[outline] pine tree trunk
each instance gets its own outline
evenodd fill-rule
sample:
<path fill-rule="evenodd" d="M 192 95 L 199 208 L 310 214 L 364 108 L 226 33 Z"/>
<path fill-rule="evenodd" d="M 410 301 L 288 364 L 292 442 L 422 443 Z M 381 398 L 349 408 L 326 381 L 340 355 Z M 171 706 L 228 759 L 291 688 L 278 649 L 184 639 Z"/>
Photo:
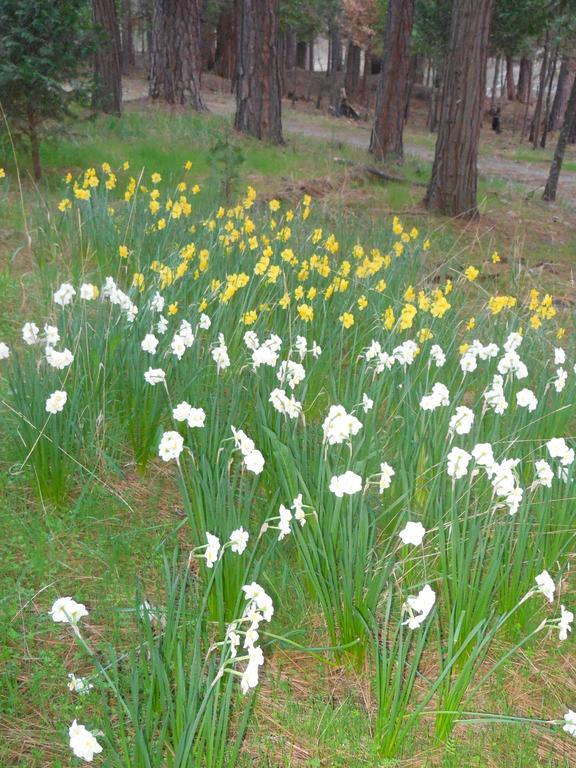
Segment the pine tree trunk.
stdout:
<path fill-rule="evenodd" d="M 488 43 L 493 0 L 454 0 L 452 14 L 449 46 L 444 67 L 442 105 L 432 174 L 425 201 L 428 208 L 445 215 L 473 217 L 477 215 L 477 157 L 484 106 Z"/>
<path fill-rule="evenodd" d="M 548 125 L 549 131 L 554 131 L 559 129 L 562 124 L 571 89 L 576 73 L 576 60 L 565 57 L 562 60 L 555 94 L 549 117 Z"/>
<path fill-rule="evenodd" d="M 344 80 L 344 87 L 348 98 L 351 99 L 355 96 L 358 88 L 360 77 L 360 63 L 361 51 L 360 47 L 350 41 L 347 47 L 346 64 L 346 68 Z"/>
<path fill-rule="evenodd" d="M 306 69 L 307 63 L 307 43 L 304 41 L 297 41 L 296 62 L 296 67 L 302 69 Z"/>
<path fill-rule="evenodd" d="M 214 70 L 215 60 L 216 38 L 216 29 L 211 14 L 211 0 L 200 0 L 199 13 L 200 11 L 200 37 L 201 59 L 201 71 L 205 72 Z"/>
<path fill-rule="evenodd" d="M 551 105 L 551 96 L 556 74 L 557 62 L 559 50 L 557 45 L 549 68 L 549 73 L 546 94 L 546 98 L 544 106 L 542 124 L 542 133 L 540 141 L 541 148 L 545 148 L 547 139 L 549 120 Z"/>
<path fill-rule="evenodd" d="M 532 80 L 532 74 L 533 64 L 532 60 L 527 57 L 522 57 L 520 63 L 517 87 L 516 92 L 516 97 L 519 102 L 527 104 L 531 104 Z"/>
<path fill-rule="evenodd" d="M 122 74 L 127 74 L 130 67 L 134 66 L 135 62 L 135 53 L 132 26 L 133 28 L 132 7 L 131 0 L 122 0 L 121 8 L 122 10 L 122 36 L 121 41 L 122 43 L 121 52 Z"/>
<path fill-rule="evenodd" d="M 564 121 L 558 140 L 551 166 L 547 183 L 543 195 L 544 201 L 552 201 L 556 199 L 558 183 L 565 152 L 571 133 L 576 130 L 576 78 L 573 83 L 565 114 Z"/>
<path fill-rule="evenodd" d="M 240 13 L 238 21 L 235 128 L 244 133 L 275 143 L 283 143 L 281 123 L 281 90 L 278 55 L 279 19 L 279 0 L 239 0 Z"/>
<path fill-rule="evenodd" d="M 500 64 L 501 58 L 498 54 L 495 59 L 493 80 L 492 84 L 491 95 L 490 109 L 493 111 L 495 107 L 498 82 L 500 70 Z"/>
<path fill-rule="evenodd" d="M 232 80 L 234 79 L 236 70 L 236 56 L 237 34 L 235 6 L 234 2 L 230 2 L 223 6 L 220 12 L 217 25 L 215 62 L 214 69 L 215 73 L 222 77 Z"/>
<path fill-rule="evenodd" d="M 362 77 L 360 91 L 360 97 L 363 103 L 368 107 L 370 103 L 369 78 L 371 74 L 372 62 L 372 53 L 370 49 L 366 49 L 364 55 L 364 64 Z"/>
<path fill-rule="evenodd" d="M 514 76 L 513 69 L 513 57 L 510 55 L 506 55 L 506 87 L 507 99 L 511 101 L 515 100 L 516 95 L 515 90 Z"/>
<path fill-rule="evenodd" d="M 392 155 L 402 161 L 403 155 L 403 133 L 408 85 L 408 76 L 410 64 L 410 43 L 414 18 L 415 0 L 389 0 L 384 38 L 384 53 L 376 100 L 375 119 L 371 137 L 370 150 L 378 159 L 383 160 Z"/>
<path fill-rule="evenodd" d="M 537 148 L 540 131 L 540 124 L 542 117 L 542 110 L 546 79 L 548 72 L 549 48 L 549 30 L 546 31 L 545 41 L 541 65 L 537 98 L 529 139 L 532 143 L 535 150 Z"/>
<path fill-rule="evenodd" d="M 122 106 L 121 57 L 120 35 L 116 10 L 115 0 L 92 0 L 93 21 L 100 38 L 97 45 L 95 56 L 95 85 L 92 100 L 93 107 L 109 114 L 120 115 Z"/>
<path fill-rule="evenodd" d="M 341 31 L 338 23 L 336 22 L 329 27 L 329 52 L 326 75 L 332 75 L 341 71 L 343 67 L 342 46 Z"/>
<path fill-rule="evenodd" d="M 293 29 L 288 29 L 286 33 L 286 40 L 284 54 L 285 68 L 288 70 L 292 70 L 296 65 L 297 43 L 297 39 L 296 34 Z"/>
<path fill-rule="evenodd" d="M 307 67 L 310 72 L 314 72 L 314 37 L 312 37 L 308 45 L 308 60 Z"/>
<path fill-rule="evenodd" d="M 180 105 L 188 103 L 196 110 L 201 111 L 205 109 L 200 88 L 201 60 L 200 33 L 200 21 L 198 0 L 154 0 L 153 17 L 153 40 L 154 52 L 150 77 L 150 95 L 171 104 Z"/>

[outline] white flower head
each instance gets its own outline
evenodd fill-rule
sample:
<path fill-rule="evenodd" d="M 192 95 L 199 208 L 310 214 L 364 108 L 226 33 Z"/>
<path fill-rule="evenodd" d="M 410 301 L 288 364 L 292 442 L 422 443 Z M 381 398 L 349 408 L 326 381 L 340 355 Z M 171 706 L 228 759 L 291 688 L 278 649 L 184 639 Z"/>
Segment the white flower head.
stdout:
<path fill-rule="evenodd" d="M 381 462 L 380 466 L 379 485 L 379 493 L 381 494 L 387 489 L 391 486 L 392 479 L 395 474 L 395 472 L 391 465 L 386 462 Z"/>
<path fill-rule="evenodd" d="M 468 465 L 472 457 L 467 451 L 457 447 L 453 447 L 449 453 L 447 459 L 447 471 L 449 476 L 455 479 L 459 479 L 465 476 L 468 470 Z"/>
<path fill-rule="evenodd" d="M 58 598 L 53 604 L 49 614 L 54 622 L 59 623 L 68 623 L 73 625 L 77 625 L 80 619 L 88 615 L 88 611 L 84 604 L 78 603 L 70 597 L 66 597 Z"/>
<path fill-rule="evenodd" d="M 402 541 L 405 545 L 410 544 L 416 546 L 421 544 L 426 531 L 421 522 L 408 522 L 402 531 L 400 531 L 399 536 Z"/>
<path fill-rule="evenodd" d="M 450 420 L 449 427 L 450 432 L 454 432 L 460 435 L 464 435 L 469 433 L 474 423 L 474 414 L 472 410 L 466 406 L 459 406 Z"/>
<path fill-rule="evenodd" d="M 62 411 L 67 401 L 67 395 L 66 391 L 56 390 L 47 398 L 45 408 L 46 411 L 51 414 L 56 414 Z"/>
<path fill-rule="evenodd" d="M 332 477 L 330 482 L 329 489 L 332 493 L 339 498 L 341 498 L 345 495 L 354 495 L 362 490 L 362 477 L 350 470 L 341 475 Z"/>
<path fill-rule="evenodd" d="M 141 343 L 141 349 L 146 352 L 152 355 L 156 354 L 157 349 L 159 342 L 158 338 L 152 333 L 147 333 Z"/>
<path fill-rule="evenodd" d="M 53 301 L 63 307 L 71 303 L 76 293 L 75 289 L 71 284 L 67 283 L 62 283 L 58 290 L 53 294 Z"/>
<path fill-rule="evenodd" d="M 78 724 L 75 719 L 69 729 L 69 745 L 72 750 L 74 755 L 88 762 L 92 762 L 94 755 L 102 752 L 102 747 L 98 742 L 96 738 L 91 732 L 86 729 L 84 725 Z"/>
<path fill-rule="evenodd" d="M 163 369 L 154 369 L 150 367 L 144 374 L 145 381 L 149 384 L 153 386 L 160 383 L 165 383 L 166 375 Z"/>
<path fill-rule="evenodd" d="M 8 359 L 10 355 L 10 350 L 7 344 L 3 342 L 0 342 L 0 360 Z"/>
<path fill-rule="evenodd" d="M 40 341 L 39 332 L 39 328 L 34 322 L 28 322 L 23 325 L 22 331 L 22 337 L 24 342 L 28 345 L 32 345 L 36 344 Z"/>
<path fill-rule="evenodd" d="M 87 301 L 91 301 L 97 299 L 99 294 L 99 290 L 97 286 L 93 284 L 89 283 L 83 283 L 80 288 L 80 299 Z"/>
<path fill-rule="evenodd" d="M 554 600 L 555 586 L 554 582 L 548 572 L 545 570 L 535 577 L 538 591 L 542 592 L 551 604 Z"/>
<path fill-rule="evenodd" d="M 62 370 L 70 365 L 74 360 L 74 356 L 71 351 L 67 348 L 61 351 L 58 351 L 47 345 L 45 352 L 47 362 L 50 366 L 59 370 Z"/>
<path fill-rule="evenodd" d="M 565 723 L 563 727 L 563 731 L 576 738 L 576 712 L 570 709 L 568 709 L 564 716 Z"/>
<path fill-rule="evenodd" d="M 340 444 L 357 434 L 363 425 L 354 415 L 348 414 L 342 405 L 332 405 L 329 410 L 328 414 L 323 423 L 324 441 L 331 445 Z"/>
<path fill-rule="evenodd" d="M 572 623 L 574 620 L 574 613 L 568 610 L 561 604 L 561 616 L 559 622 L 559 640 L 562 641 L 566 640 L 568 636 L 568 633 L 572 631 Z"/>
<path fill-rule="evenodd" d="M 363 393 L 362 402 L 362 407 L 365 413 L 368 413 L 373 408 L 374 402 L 366 393 Z"/>
<path fill-rule="evenodd" d="M 247 546 L 249 540 L 249 536 L 248 532 L 244 530 L 242 526 L 241 527 L 233 531 L 230 536 L 231 548 L 232 552 L 241 555 L 245 550 Z"/>
<path fill-rule="evenodd" d="M 204 555 L 207 567 L 211 569 L 218 559 L 221 547 L 220 546 L 220 541 L 218 537 L 206 531 L 207 544 Z"/>
<path fill-rule="evenodd" d="M 264 457 L 261 452 L 257 449 L 256 449 L 244 455 L 244 461 L 245 468 L 257 475 L 259 475 L 263 470 L 265 463 Z"/>
<path fill-rule="evenodd" d="M 516 400 L 519 407 L 527 408 L 528 412 L 533 412 L 537 407 L 538 401 L 532 390 L 525 388 L 516 393 Z"/>
<path fill-rule="evenodd" d="M 66 684 L 69 690 L 80 695 L 86 695 L 93 688 L 93 684 L 89 682 L 86 678 L 82 677 L 76 677 L 73 672 L 68 674 L 69 682 Z"/>
<path fill-rule="evenodd" d="M 427 583 L 417 596 L 409 596 L 406 601 L 403 607 L 409 614 L 408 620 L 403 623 L 411 629 L 418 629 L 433 609 L 435 603 L 436 597 L 435 593 Z"/>
<path fill-rule="evenodd" d="M 158 452 L 161 459 L 165 462 L 167 462 L 173 459 L 178 460 L 184 446 L 184 441 L 181 435 L 175 431 L 167 431 L 163 433 L 159 446 Z"/>

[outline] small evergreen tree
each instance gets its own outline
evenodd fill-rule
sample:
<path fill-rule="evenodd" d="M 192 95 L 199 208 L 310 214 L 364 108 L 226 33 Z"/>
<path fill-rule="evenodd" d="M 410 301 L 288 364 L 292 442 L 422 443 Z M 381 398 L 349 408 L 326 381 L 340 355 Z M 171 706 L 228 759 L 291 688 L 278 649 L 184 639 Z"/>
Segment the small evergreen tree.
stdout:
<path fill-rule="evenodd" d="M 31 155 L 34 178 L 41 178 L 40 143 L 47 130 L 69 115 L 71 103 L 78 100 L 83 91 L 79 74 L 87 62 L 89 52 L 89 36 L 85 2 L 81 0 L 33 0 L 0 0 L 0 102 L 12 136 L 26 145 Z M 2 125 L 0 132 L 7 127 Z"/>

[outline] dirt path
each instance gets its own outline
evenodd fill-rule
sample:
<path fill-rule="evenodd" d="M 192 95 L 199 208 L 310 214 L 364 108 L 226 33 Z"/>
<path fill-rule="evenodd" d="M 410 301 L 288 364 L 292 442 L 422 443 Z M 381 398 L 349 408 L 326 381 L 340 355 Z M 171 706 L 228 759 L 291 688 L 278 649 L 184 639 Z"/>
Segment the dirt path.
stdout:
<path fill-rule="evenodd" d="M 316 115 L 293 109 L 285 105 L 283 109 L 283 127 L 286 134 L 304 136 L 332 143 L 343 143 L 358 149 L 368 150 L 370 130 L 366 123 L 357 124 L 323 115 Z M 538 197 L 546 182 L 548 174 L 548 166 L 535 163 L 524 163 L 507 159 L 497 155 L 481 155 L 478 162 L 480 174 L 485 177 L 496 178 L 524 186 L 527 191 Z M 228 92 L 215 90 L 204 93 L 206 104 L 212 113 L 221 116 L 229 116 L 233 114 L 235 107 L 234 97 Z M 559 185 L 559 197 L 561 205 L 576 209 L 576 172 L 562 172 Z M 124 81 L 124 99 L 129 102 L 145 99 L 147 95 L 147 83 L 143 80 L 129 78 Z M 434 156 L 434 149 L 408 141 L 405 145 L 406 154 L 430 163 Z"/>

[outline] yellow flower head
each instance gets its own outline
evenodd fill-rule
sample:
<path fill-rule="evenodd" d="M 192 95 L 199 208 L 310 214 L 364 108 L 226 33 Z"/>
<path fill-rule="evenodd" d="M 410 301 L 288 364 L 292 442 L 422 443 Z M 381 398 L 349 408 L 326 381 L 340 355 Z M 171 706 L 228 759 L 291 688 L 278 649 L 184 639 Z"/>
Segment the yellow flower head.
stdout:
<path fill-rule="evenodd" d="M 500 262 L 501 260 L 501 258 L 499 254 L 495 251 L 492 255 L 491 257 L 492 263 L 496 264 Z"/>
<path fill-rule="evenodd" d="M 473 266 L 471 265 L 469 266 L 468 266 L 464 273 L 464 274 L 469 281 L 473 281 L 476 280 L 479 274 L 479 270 Z"/>
<path fill-rule="evenodd" d="M 345 329 L 349 329 L 350 327 L 354 325 L 354 315 L 348 312 L 344 312 L 339 318 L 340 321 Z"/>
<path fill-rule="evenodd" d="M 301 319 L 307 322 L 312 321 L 314 316 L 314 312 L 312 307 L 306 304 L 302 304 L 297 307 L 298 313 Z"/>
<path fill-rule="evenodd" d="M 245 313 L 242 317 L 242 323 L 247 326 L 253 325 L 256 321 L 258 316 L 256 310 L 252 310 Z"/>
<path fill-rule="evenodd" d="M 161 182 L 162 178 L 160 174 L 161 173 L 156 172 L 151 175 L 151 180 L 153 184 L 157 184 Z"/>
<path fill-rule="evenodd" d="M 280 201 L 276 199 L 273 199 L 269 201 L 269 207 L 270 211 L 275 212 L 279 210 L 280 208 Z"/>
<path fill-rule="evenodd" d="M 129 254 L 128 246 L 124 245 L 120 245 L 118 249 L 119 256 L 122 258 L 128 258 Z"/>
<path fill-rule="evenodd" d="M 178 302 L 174 302 L 169 305 L 167 311 L 169 316 L 170 315 L 175 315 L 178 311 Z"/>

